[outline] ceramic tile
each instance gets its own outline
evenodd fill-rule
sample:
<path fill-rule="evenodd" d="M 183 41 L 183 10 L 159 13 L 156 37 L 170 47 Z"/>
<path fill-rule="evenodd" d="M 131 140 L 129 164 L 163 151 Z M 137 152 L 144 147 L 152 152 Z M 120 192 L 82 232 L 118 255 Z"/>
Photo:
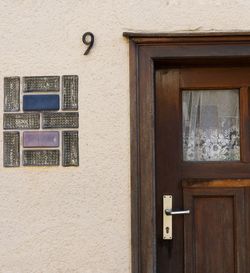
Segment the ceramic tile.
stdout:
<path fill-rule="evenodd" d="M 4 153 L 3 151 L 4 157 L 4 167 L 18 167 L 20 164 L 20 136 L 19 132 L 4 132 L 3 134 L 3 138 L 4 144 L 3 142 L 4 148 Z"/>
<path fill-rule="evenodd" d="M 22 154 L 22 164 L 25 166 L 59 166 L 61 161 L 64 166 L 79 166 L 79 148 L 78 131 L 70 129 L 79 128 L 78 98 L 79 80 L 77 75 L 62 75 L 61 94 L 52 92 L 60 92 L 60 76 L 53 76 L 23 77 L 22 86 L 22 90 L 25 94 L 20 98 L 20 77 L 4 77 L 4 111 L 8 113 L 3 113 L 3 126 L 4 130 L 12 130 L 4 132 L 4 166 L 9 167 L 13 167 L 20 166 L 20 148 L 23 147 Z M 13 130 L 24 130 L 22 137 L 22 144 L 20 144 L 20 133 Z M 55 129 L 63 129 L 66 131 L 60 132 Z M 64 155 L 60 161 L 60 152 Z M 21 110 L 25 111 L 20 113 L 13 113 Z M 47 130 L 36 130 L 41 128 Z M 62 135 L 62 140 L 59 139 Z"/>
<path fill-rule="evenodd" d="M 23 147 L 58 147 L 59 145 L 59 132 L 53 131 L 25 131 L 23 134 Z"/>
<path fill-rule="evenodd" d="M 38 111 L 59 110 L 59 95 L 26 95 L 24 96 L 23 97 L 23 110 L 26 111 Z"/>
<path fill-rule="evenodd" d="M 78 76 L 76 75 L 66 75 L 62 77 L 62 109 L 65 110 L 77 110 L 78 108 Z"/>
<path fill-rule="evenodd" d="M 5 129 L 39 129 L 40 127 L 40 114 L 38 113 L 12 113 L 10 114 L 4 114 L 3 120 L 4 128 Z"/>
<path fill-rule="evenodd" d="M 23 150 L 23 165 L 26 166 L 58 166 L 60 163 L 60 154 L 59 150 Z"/>
<path fill-rule="evenodd" d="M 43 129 L 58 128 L 78 128 L 79 126 L 79 116 L 78 112 L 66 112 L 60 113 L 50 112 L 46 112 L 42 114 L 42 127 Z"/>
<path fill-rule="evenodd" d="M 63 149 L 62 154 L 63 158 L 63 166 L 79 166 L 79 150 L 78 135 L 78 131 L 65 131 L 63 132 L 62 133 L 62 141 Z"/>
<path fill-rule="evenodd" d="M 20 110 L 20 77 L 5 77 L 4 80 L 4 111 L 7 112 L 16 112 Z"/>
<path fill-rule="evenodd" d="M 23 92 L 58 92 L 60 89 L 60 77 L 58 76 L 39 76 L 35 77 L 31 76 L 33 77 L 23 77 Z"/>

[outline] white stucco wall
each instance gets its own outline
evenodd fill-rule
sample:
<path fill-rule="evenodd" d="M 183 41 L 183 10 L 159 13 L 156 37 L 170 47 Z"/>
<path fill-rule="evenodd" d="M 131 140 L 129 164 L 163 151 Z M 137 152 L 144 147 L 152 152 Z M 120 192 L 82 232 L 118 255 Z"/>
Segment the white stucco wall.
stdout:
<path fill-rule="evenodd" d="M 130 259 L 130 167 L 129 138 L 129 88 L 128 43 L 122 36 L 123 31 L 161 32 L 182 31 L 215 31 L 250 30 L 250 2 L 246 0 L 80 0 L 64 0 L 0 0 L 0 86 L 3 86 L 3 76 L 51 75 L 78 74 L 80 81 L 80 168 L 2 168 L 2 147 L 0 151 L 0 273 L 127 273 L 131 272 Z M 88 56 L 83 56 L 84 48 L 80 38 L 85 31 L 91 31 L 95 34 L 96 42 L 94 48 Z M 3 91 L 1 87 L 0 109 L 1 109 L 0 121 L 2 125 Z M 2 133 L 0 139 L 2 144 Z"/>

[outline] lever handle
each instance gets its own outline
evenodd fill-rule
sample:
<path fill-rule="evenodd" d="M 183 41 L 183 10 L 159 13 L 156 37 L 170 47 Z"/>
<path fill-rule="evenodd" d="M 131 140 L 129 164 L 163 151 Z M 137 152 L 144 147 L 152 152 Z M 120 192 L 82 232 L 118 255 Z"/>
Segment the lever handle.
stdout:
<path fill-rule="evenodd" d="M 169 209 L 165 209 L 165 214 L 170 216 L 173 215 L 183 215 L 190 214 L 190 210 L 177 211 L 173 211 Z"/>
<path fill-rule="evenodd" d="M 173 239 L 172 220 L 173 216 L 178 215 L 187 215 L 191 213 L 190 210 L 174 211 L 172 210 L 172 206 L 173 196 L 171 195 L 164 195 L 163 198 L 163 208 L 162 212 L 163 216 L 163 239 L 166 240 L 171 240 Z"/>

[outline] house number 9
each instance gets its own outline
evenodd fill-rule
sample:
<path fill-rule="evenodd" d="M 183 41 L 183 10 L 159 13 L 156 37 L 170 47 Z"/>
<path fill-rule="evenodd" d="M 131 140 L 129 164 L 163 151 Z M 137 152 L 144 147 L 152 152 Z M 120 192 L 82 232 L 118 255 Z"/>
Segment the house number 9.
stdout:
<path fill-rule="evenodd" d="M 82 42 L 86 45 L 88 46 L 86 51 L 85 51 L 84 55 L 88 55 L 88 54 L 93 46 L 94 44 L 94 34 L 90 32 L 85 32 L 82 37 Z"/>

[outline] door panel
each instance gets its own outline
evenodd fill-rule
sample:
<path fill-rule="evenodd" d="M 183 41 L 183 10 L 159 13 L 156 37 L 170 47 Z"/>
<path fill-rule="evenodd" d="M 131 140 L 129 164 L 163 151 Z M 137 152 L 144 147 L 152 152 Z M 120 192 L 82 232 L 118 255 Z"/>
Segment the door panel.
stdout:
<path fill-rule="evenodd" d="M 181 75 L 180 80 L 180 88 L 184 89 L 187 88 L 217 88 L 221 89 L 226 88 L 235 88 L 243 86 L 249 86 L 250 71 L 249 67 L 225 67 L 215 68 L 217 67 L 203 68 L 198 67 L 196 68 L 185 68 L 180 70 Z"/>
<path fill-rule="evenodd" d="M 155 119 L 155 129 L 156 193 L 157 273 L 245 273 L 250 272 L 250 216 L 249 208 L 250 192 L 250 144 L 250 113 L 249 109 L 250 67 L 228 67 L 222 68 L 191 67 L 187 68 L 161 69 L 156 71 Z M 182 91 L 191 90 L 195 92 L 199 90 L 208 90 L 212 92 L 220 90 L 225 92 L 230 89 L 239 91 L 239 106 L 240 156 L 237 157 L 237 161 L 232 160 L 218 161 L 214 160 L 190 161 L 183 161 L 182 110 Z M 163 240 L 162 197 L 169 194 L 173 196 L 173 210 L 191 209 L 191 214 L 186 216 L 173 216 L 173 240 Z M 204 117 L 215 115 L 206 112 L 213 108 L 208 103 Z M 210 120 L 206 120 L 208 125 L 215 124 Z M 217 106 L 221 111 L 220 102 Z"/>
<path fill-rule="evenodd" d="M 184 217 L 184 225 L 185 265 L 185 273 L 191 273 L 195 272 L 206 273 L 222 273 L 226 272 L 231 273 L 243 273 L 245 269 L 245 227 L 244 188 L 235 188 L 207 187 L 207 184 L 199 188 L 188 187 L 184 188 L 184 206 L 190 208 L 191 212 L 190 217 Z M 237 181 L 230 182 L 237 184 Z"/>

